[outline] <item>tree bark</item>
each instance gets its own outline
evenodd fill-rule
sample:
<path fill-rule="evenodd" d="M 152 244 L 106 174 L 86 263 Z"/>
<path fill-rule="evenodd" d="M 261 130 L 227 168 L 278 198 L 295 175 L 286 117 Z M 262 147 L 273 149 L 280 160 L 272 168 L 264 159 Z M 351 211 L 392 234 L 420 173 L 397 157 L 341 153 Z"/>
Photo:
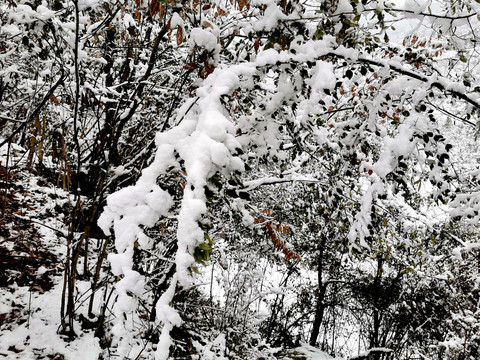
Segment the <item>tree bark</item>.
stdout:
<path fill-rule="evenodd" d="M 323 259 L 324 253 L 325 239 L 322 235 L 322 240 L 321 240 L 318 258 L 318 266 L 317 270 L 318 284 L 318 291 L 314 322 L 313 325 L 309 343 L 311 346 L 315 346 L 320 330 L 323 319 L 325 308 L 324 298 L 325 298 L 327 284 L 324 284 L 322 275 L 323 273 Z"/>

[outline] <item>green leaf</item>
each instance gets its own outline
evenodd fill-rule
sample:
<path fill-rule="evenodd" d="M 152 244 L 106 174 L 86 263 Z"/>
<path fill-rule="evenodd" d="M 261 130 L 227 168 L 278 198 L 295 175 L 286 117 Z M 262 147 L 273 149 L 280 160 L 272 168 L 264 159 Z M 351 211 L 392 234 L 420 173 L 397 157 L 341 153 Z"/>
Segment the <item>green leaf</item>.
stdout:
<path fill-rule="evenodd" d="M 200 243 L 202 244 L 198 245 L 198 248 L 204 251 L 206 251 L 210 252 L 211 250 L 211 246 L 207 243 Z"/>
<path fill-rule="evenodd" d="M 466 63 L 467 62 L 467 58 L 463 55 L 460 55 L 460 58 L 459 58 L 461 62 Z"/>

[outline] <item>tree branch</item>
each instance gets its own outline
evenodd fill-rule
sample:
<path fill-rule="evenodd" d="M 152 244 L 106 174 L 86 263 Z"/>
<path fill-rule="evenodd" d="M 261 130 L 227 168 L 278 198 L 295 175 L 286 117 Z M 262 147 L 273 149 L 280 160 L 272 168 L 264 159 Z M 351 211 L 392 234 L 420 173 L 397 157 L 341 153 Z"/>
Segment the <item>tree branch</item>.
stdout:
<path fill-rule="evenodd" d="M 432 17 L 436 19 L 451 20 L 451 21 L 468 19 L 473 17 L 477 15 L 477 13 L 472 13 L 464 15 L 457 16 L 453 16 L 434 14 L 427 13 L 421 12 L 418 13 L 412 10 L 401 9 L 391 8 L 385 8 L 384 11 L 388 13 L 389 12 L 403 13 L 415 15 L 419 16 Z M 313 16 L 309 17 L 304 17 L 293 19 L 288 19 L 282 20 L 286 22 L 321 20 L 321 17 L 319 16 Z M 355 16 L 359 14 L 351 11 L 349 12 L 344 12 L 332 14 L 328 14 L 329 18 L 330 17 Z M 364 9 L 361 13 L 372 12 L 376 12 L 378 9 Z"/>
<path fill-rule="evenodd" d="M 461 99 L 480 110 L 480 102 L 470 97 L 464 93 L 449 87 L 453 86 L 454 84 L 449 84 L 440 80 L 437 76 L 433 77 L 425 76 L 404 68 L 396 64 L 386 61 L 376 60 L 370 59 L 360 56 L 357 58 L 347 56 L 338 51 L 327 53 L 325 56 L 333 56 L 347 60 L 358 61 L 358 62 L 385 68 L 390 69 L 398 73 L 423 82 L 426 83 L 430 83 L 430 86 L 439 89 L 439 90 L 451 93 L 452 95 Z"/>

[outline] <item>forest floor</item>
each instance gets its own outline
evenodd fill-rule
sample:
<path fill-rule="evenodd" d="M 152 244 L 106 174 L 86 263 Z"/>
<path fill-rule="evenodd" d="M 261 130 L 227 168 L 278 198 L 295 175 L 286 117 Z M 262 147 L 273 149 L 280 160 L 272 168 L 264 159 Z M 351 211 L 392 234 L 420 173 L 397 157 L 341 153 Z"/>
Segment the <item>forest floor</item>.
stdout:
<path fill-rule="evenodd" d="M 63 285 L 63 273 L 66 250 L 66 230 L 65 219 L 68 213 L 69 200 L 67 192 L 58 187 L 51 175 L 38 173 L 39 171 L 26 166 L 25 150 L 12 145 L 9 152 L 6 146 L 0 148 L 0 359 L 97 359 L 101 350 L 96 339 L 88 332 L 82 331 L 80 337 L 70 343 L 58 333 Z"/>

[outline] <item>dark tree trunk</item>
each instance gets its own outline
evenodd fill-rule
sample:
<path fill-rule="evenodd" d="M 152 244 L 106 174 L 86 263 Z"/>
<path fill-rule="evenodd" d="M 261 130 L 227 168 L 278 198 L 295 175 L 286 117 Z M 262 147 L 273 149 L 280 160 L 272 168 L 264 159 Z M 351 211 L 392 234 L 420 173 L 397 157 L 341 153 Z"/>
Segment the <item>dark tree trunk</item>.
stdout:
<path fill-rule="evenodd" d="M 324 301 L 326 286 L 321 286 L 319 290 L 319 293 L 317 298 L 317 302 L 314 321 L 311 335 L 310 340 L 309 342 L 311 346 L 315 346 L 320 330 L 321 325 L 323 321 L 323 318 L 325 309 L 325 305 Z"/>
<path fill-rule="evenodd" d="M 325 308 L 325 301 L 326 290 L 327 284 L 324 284 L 322 275 L 323 271 L 323 260 L 325 243 L 325 239 L 322 235 L 322 240 L 321 240 L 318 258 L 318 266 L 317 271 L 318 283 L 318 287 L 317 303 L 315 311 L 315 316 L 311 334 L 309 343 L 311 346 L 315 346 L 320 330 L 323 319 Z"/>

